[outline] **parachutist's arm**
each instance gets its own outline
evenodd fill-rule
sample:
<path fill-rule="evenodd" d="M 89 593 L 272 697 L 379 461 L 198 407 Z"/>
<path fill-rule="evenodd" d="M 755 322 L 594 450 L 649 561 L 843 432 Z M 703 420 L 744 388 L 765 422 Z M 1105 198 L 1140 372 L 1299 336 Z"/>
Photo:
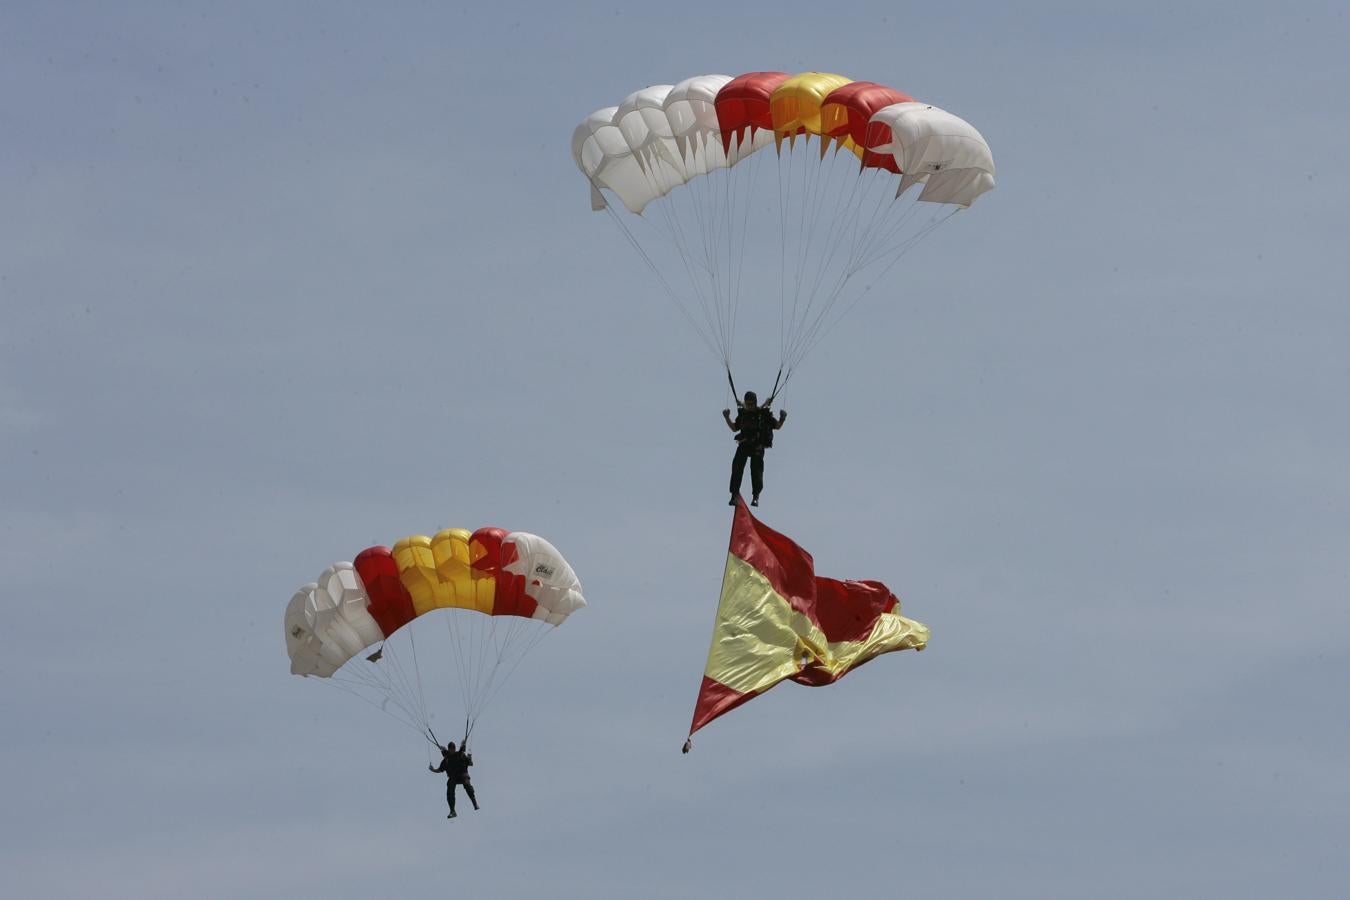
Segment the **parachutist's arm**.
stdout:
<path fill-rule="evenodd" d="M 736 425 L 731 418 L 729 409 L 724 409 L 722 412 L 725 421 L 728 427 L 734 432 L 738 430 Z"/>
<path fill-rule="evenodd" d="M 445 773 L 445 760 L 443 759 L 440 765 L 433 768 L 429 766 L 429 771 L 436 773 Z"/>
<path fill-rule="evenodd" d="M 775 430 L 782 428 L 785 423 L 787 416 L 786 410 L 780 410 L 778 420 L 773 426 Z"/>

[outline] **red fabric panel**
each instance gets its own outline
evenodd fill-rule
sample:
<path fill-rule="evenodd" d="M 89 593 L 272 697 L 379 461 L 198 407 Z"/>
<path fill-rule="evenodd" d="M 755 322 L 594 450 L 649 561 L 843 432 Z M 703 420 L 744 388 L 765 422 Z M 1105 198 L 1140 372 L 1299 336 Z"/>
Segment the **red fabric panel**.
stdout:
<path fill-rule="evenodd" d="M 483 527 L 474 532 L 470 540 L 471 566 L 474 571 L 496 574 L 502 565 L 502 543 L 508 532 L 504 529 L 492 527 Z"/>
<path fill-rule="evenodd" d="M 897 599 L 886 586 L 876 581 L 843 581 L 817 576 L 816 583 L 815 620 L 829 642 L 861 641 L 871 634 L 880 615 L 895 608 Z"/>
<path fill-rule="evenodd" d="M 538 608 L 537 602 L 526 593 L 526 579 L 524 575 L 505 572 L 504 567 L 519 560 L 515 544 L 505 544 L 504 540 L 509 532 L 498 528 L 484 528 L 474 533 L 470 547 L 477 543 L 482 544 L 485 554 L 483 559 L 474 564 L 474 568 L 494 573 L 495 585 L 492 616 L 511 615 L 532 618 Z"/>
<path fill-rule="evenodd" d="M 813 559 L 810 554 L 790 539 L 754 519 L 743 499 L 739 498 L 733 524 L 729 552 L 750 565 L 765 577 L 776 592 L 787 599 L 792 607 L 810 618 L 831 642 L 860 640 L 869 635 L 879 615 L 896 607 L 897 599 L 885 585 L 876 581 L 841 581 L 815 575 Z"/>
<path fill-rule="evenodd" d="M 733 136 L 743 143 L 745 133 L 757 129 L 772 130 L 772 118 L 770 108 L 770 98 L 775 89 L 790 76 L 787 72 L 756 72 L 739 75 L 720 89 L 714 102 L 725 151 L 729 151 Z"/>
<path fill-rule="evenodd" d="M 704 675 L 702 680 L 689 733 L 691 735 L 712 720 L 759 695 L 752 693 L 739 693 Z"/>
<path fill-rule="evenodd" d="M 353 565 L 365 586 L 370 597 L 369 611 L 386 638 L 413 619 L 416 615 L 410 595 L 400 579 L 397 566 L 389 548 L 377 546 L 362 551 L 355 559 Z"/>
<path fill-rule="evenodd" d="M 847 126 L 830 130 L 831 137 L 848 136 L 858 145 L 865 149 L 862 166 L 882 168 L 898 174 L 899 168 L 892 154 L 872 152 L 866 149 L 890 142 L 892 137 L 889 127 L 879 123 L 869 128 L 869 120 L 873 114 L 884 107 L 898 103 L 914 101 L 912 97 L 883 85 L 870 82 L 853 82 L 833 90 L 821 105 L 838 104 L 845 107 L 848 112 Z"/>

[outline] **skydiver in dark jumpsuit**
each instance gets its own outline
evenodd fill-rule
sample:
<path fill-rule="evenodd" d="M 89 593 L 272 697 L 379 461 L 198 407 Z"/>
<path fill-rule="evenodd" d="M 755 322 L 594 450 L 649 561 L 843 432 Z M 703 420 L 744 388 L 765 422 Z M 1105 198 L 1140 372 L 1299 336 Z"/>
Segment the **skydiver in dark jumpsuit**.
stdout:
<path fill-rule="evenodd" d="M 455 785 L 462 785 L 475 810 L 479 808 L 467 769 L 473 765 L 472 755 L 467 752 L 467 746 L 456 751 L 456 745 L 451 741 L 447 747 L 442 748 L 442 759 L 440 765 L 434 768 L 429 765 L 429 771 L 447 774 L 447 801 L 449 808 L 448 818 L 456 817 Z"/>
<path fill-rule="evenodd" d="M 757 507 L 763 486 L 764 451 L 773 444 L 773 432 L 781 428 L 785 422 L 787 415 L 785 411 L 780 411 L 776 420 L 768 406 L 760 407 L 757 402 L 757 395 L 752 391 L 746 391 L 743 402 L 738 402 L 737 417 L 732 421 L 729 408 L 723 410 L 724 419 L 729 428 L 736 433 L 737 449 L 733 459 L 730 487 L 731 498 L 728 505 L 735 505 L 742 483 L 746 461 L 750 463 L 753 495 L 751 505 Z"/>

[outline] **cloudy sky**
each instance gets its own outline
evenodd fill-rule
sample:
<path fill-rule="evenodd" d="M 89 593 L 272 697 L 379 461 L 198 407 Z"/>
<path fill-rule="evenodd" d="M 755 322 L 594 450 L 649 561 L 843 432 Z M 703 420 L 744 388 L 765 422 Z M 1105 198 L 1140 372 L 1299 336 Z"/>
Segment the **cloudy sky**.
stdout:
<path fill-rule="evenodd" d="M 0 21 L 0 549 L 8 579 L 0 663 L 0 869 L 13 897 L 444 897 L 1341 897 L 1350 878 L 1350 611 L 1349 120 L 1350 16 L 1339 3 L 886 4 L 848 4 L 358 4 L 5 3 Z M 823 690 L 784 685 L 705 729 L 681 757 L 718 592 L 729 526 L 724 377 L 605 216 L 592 214 L 568 144 L 579 119 L 647 84 L 764 69 L 832 71 L 894 85 L 975 123 L 995 150 L 999 187 L 925 243 L 814 352 L 783 399 L 792 417 L 771 453 L 762 518 L 811 550 L 823 575 L 884 579 L 934 634 L 928 651 L 888 656 Z M 287 670 L 280 615 L 293 590 L 333 561 L 410 533 L 490 523 L 549 536 L 580 573 L 590 605 L 530 655 L 478 728 L 475 779 L 484 808 L 448 824 L 424 743 L 366 706 Z"/>

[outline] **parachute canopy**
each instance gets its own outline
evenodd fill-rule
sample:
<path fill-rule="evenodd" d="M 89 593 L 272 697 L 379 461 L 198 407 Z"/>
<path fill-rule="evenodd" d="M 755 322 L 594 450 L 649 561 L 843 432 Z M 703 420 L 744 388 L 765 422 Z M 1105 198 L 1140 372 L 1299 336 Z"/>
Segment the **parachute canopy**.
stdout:
<path fill-rule="evenodd" d="M 877 168 L 905 176 L 896 188 L 901 192 L 916 184 L 925 185 L 919 200 L 967 207 L 995 184 L 991 149 L 976 129 L 958 117 L 883 85 L 828 73 L 755 72 L 737 76 L 699 75 L 674 85 L 654 85 L 629 95 L 621 104 L 592 112 L 573 132 L 573 159 L 592 184 L 592 206 L 598 210 L 608 205 L 600 189 L 613 190 L 630 212 L 641 213 L 650 202 L 697 177 L 735 165 L 766 146 L 794 149 L 798 135 L 819 137 L 819 156 L 823 160 L 833 144 L 858 156 L 860 169 Z"/>
<path fill-rule="evenodd" d="M 387 638 L 410 621 L 435 609 L 459 609 L 492 616 L 519 616 L 556 626 L 585 604 L 576 575 L 554 546 L 536 535 L 488 527 L 471 533 L 464 529 L 446 529 L 431 537 L 416 535 L 399 540 L 392 550 L 382 546 L 367 548 L 353 562 L 338 562 L 324 571 L 317 582 L 305 585 L 294 594 L 285 613 L 286 642 L 293 674 L 327 677 L 367 647 Z"/>
<path fill-rule="evenodd" d="M 961 118 L 885 85 L 829 73 L 754 72 L 735 76 L 711 74 L 647 87 L 586 117 L 572 134 L 571 155 L 590 185 L 591 208 L 608 211 L 662 287 L 729 373 L 741 298 L 770 292 L 776 275 L 779 334 L 778 365 L 783 384 L 814 345 L 911 247 L 994 186 L 995 168 L 990 148 L 978 131 Z M 611 197 L 636 218 L 614 213 Z M 769 317 L 753 312 L 758 332 Z"/>
<path fill-rule="evenodd" d="M 812 556 L 790 539 L 757 521 L 740 499 L 733 520 L 726 570 L 708 657 L 690 729 L 690 736 L 714 719 L 787 680 L 811 686 L 828 685 L 881 654 L 907 649 L 923 650 L 930 636 L 927 626 L 900 615 L 900 602 L 884 584 L 876 581 L 842 581 L 815 575 Z"/>
<path fill-rule="evenodd" d="M 428 685 L 434 702 L 438 682 L 454 680 L 463 704 L 465 736 L 524 655 L 572 613 L 586 605 L 575 571 L 552 544 L 536 535 L 489 527 L 472 531 L 448 528 L 431 537 L 416 535 L 399 540 L 392 549 L 379 545 L 360 552 L 352 562 L 337 562 L 293 595 L 284 613 L 285 640 L 292 674 L 318 677 L 362 698 L 437 743 L 432 728 L 434 713 L 426 695 Z M 382 641 L 380 649 L 358 661 L 353 658 Z M 436 672 L 442 660 L 454 671 Z"/>

